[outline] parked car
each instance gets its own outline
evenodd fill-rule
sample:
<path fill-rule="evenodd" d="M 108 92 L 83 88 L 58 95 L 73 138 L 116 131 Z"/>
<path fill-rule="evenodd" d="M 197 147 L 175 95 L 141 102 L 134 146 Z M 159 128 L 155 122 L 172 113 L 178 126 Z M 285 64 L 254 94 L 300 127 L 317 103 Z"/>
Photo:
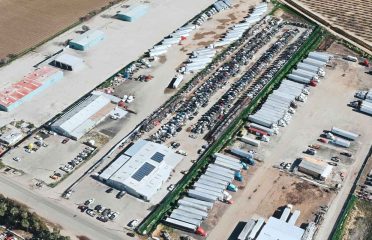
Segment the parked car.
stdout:
<path fill-rule="evenodd" d="M 106 190 L 106 193 L 111 193 L 113 190 L 113 188 L 110 188 Z"/>
<path fill-rule="evenodd" d="M 125 194 L 126 196 L 126 191 L 120 191 L 116 196 L 116 198 L 121 199 Z"/>
<path fill-rule="evenodd" d="M 94 198 L 93 198 L 86 200 L 84 204 L 85 205 L 89 205 L 93 203 L 94 202 Z"/>
<path fill-rule="evenodd" d="M 62 144 L 66 144 L 70 139 L 69 138 L 65 138 L 64 140 L 63 138 Z"/>
<path fill-rule="evenodd" d="M 341 152 L 340 154 L 347 157 L 352 157 L 352 154 L 348 152 Z"/>
<path fill-rule="evenodd" d="M 97 215 L 96 214 L 92 209 L 87 209 L 86 212 L 89 216 L 93 217 Z"/>
<path fill-rule="evenodd" d="M 128 227 L 132 228 L 133 229 L 137 227 L 139 223 L 139 220 L 137 219 L 135 219 L 133 220 L 128 223 Z"/>
<path fill-rule="evenodd" d="M 114 212 L 110 214 L 109 217 L 110 220 L 114 220 L 119 214 L 118 212 Z"/>
<path fill-rule="evenodd" d="M 99 216 L 98 215 L 97 220 L 104 222 L 107 222 L 108 220 L 109 219 L 105 216 Z"/>
<path fill-rule="evenodd" d="M 173 191 L 175 187 L 175 186 L 176 185 L 173 184 L 169 185 L 167 189 L 170 191 Z"/>
<path fill-rule="evenodd" d="M 311 148 L 309 148 L 304 152 L 307 154 L 311 155 L 315 155 L 316 154 L 316 150 Z"/>
<path fill-rule="evenodd" d="M 331 160 L 335 162 L 339 162 L 340 160 L 340 158 L 336 156 L 332 157 Z"/>

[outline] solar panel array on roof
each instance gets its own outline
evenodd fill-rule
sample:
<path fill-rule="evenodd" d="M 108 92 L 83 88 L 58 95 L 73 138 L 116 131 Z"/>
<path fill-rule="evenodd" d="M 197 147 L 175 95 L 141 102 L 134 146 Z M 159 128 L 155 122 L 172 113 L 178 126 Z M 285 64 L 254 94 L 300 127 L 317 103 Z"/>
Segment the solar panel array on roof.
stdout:
<path fill-rule="evenodd" d="M 132 178 L 138 181 L 140 181 L 146 176 L 150 174 L 155 168 L 156 167 L 148 163 L 144 163 L 132 176 Z"/>
<path fill-rule="evenodd" d="M 164 154 L 157 152 L 150 158 L 153 160 L 159 163 L 163 161 L 165 156 Z"/>

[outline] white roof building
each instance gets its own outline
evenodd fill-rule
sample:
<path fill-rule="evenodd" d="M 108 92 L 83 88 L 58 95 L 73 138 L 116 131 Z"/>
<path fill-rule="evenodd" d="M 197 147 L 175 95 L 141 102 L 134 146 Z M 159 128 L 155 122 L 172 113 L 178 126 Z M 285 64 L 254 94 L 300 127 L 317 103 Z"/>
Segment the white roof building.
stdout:
<path fill-rule="evenodd" d="M 120 190 L 124 190 L 131 194 L 144 200 L 149 201 L 154 194 L 160 189 L 162 185 L 168 178 L 173 170 L 183 157 L 180 155 L 175 153 L 167 147 L 163 145 L 144 140 L 140 140 L 127 150 L 105 169 L 99 176 L 100 179 L 109 185 Z"/>
<path fill-rule="evenodd" d="M 312 176 L 319 179 L 324 180 L 331 174 L 333 167 L 321 160 L 308 157 L 304 157 L 301 161 L 299 165 L 298 170 L 302 172 Z"/>
<path fill-rule="evenodd" d="M 11 146 L 15 144 L 22 139 L 23 135 L 21 131 L 20 130 L 16 128 L 12 128 L 12 129 L 4 133 L 0 136 L 0 142 L 9 146 Z"/>
<path fill-rule="evenodd" d="M 79 70 L 84 67 L 84 63 L 82 59 L 68 54 L 64 54 L 60 55 L 52 61 L 52 65 L 62 69 L 71 71 L 75 71 Z"/>
<path fill-rule="evenodd" d="M 298 227 L 285 221 L 272 217 L 271 216 L 265 225 L 262 229 L 257 238 L 257 240 L 301 240 L 305 230 Z"/>
<path fill-rule="evenodd" d="M 63 115 L 50 126 L 52 130 L 58 133 L 74 139 L 78 139 L 88 132 L 93 128 L 100 122 L 113 110 L 114 106 L 109 99 L 102 95 L 95 95 L 93 94 L 87 98 L 74 107 Z"/>

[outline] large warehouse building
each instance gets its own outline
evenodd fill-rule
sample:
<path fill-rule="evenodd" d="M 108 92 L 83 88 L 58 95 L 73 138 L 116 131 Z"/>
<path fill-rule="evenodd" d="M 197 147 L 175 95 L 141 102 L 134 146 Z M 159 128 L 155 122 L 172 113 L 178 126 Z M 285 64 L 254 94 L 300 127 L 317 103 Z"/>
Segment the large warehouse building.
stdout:
<path fill-rule="evenodd" d="M 25 76 L 22 80 L 7 87 L 0 91 L 0 110 L 6 111 L 10 111 L 23 103 L 50 86 L 59 80 L 63 78 L 63 72 L 55 68 L 48 66 L 44 66 Z"/>
<path fill-rule="evenodd" d="M 88 132 L 93 128 L 107 116 L 114 109 L 116 105 L 111 103 L 111 100 L 103 95 L 91 94 L 91 95 L 65 113 L 52 124 L 51 127 L 52 130 L 62 135 L 69 137 L 73 139 L 78 139 Z"/>
<path fill-rule="evenodd" d="M 74 49 L 83 51 L 87 50 L 92 47 L 96 45 L 101 41 L 104 39 L 104 34 L 102 31 L 96 30 L 90 30 L 84 33 L 80 36 L 74 39 L 69 42 L 69 46 Z"/>
<path fill-rule="evenodd" d="M 298 167 L 298 170 L 320 180 L 324 180 L 329 176 L 332 171 L 333 167 L 329 165 L 325 162 L 317 159 L 306 157 L 304 157 L 301 161 Z"/>
<path fill-rule="evenodd" d="M 130 194 L 143 199 L 149 201 L 154 194 L 160 189 L 162 185 L 168 178 L 173 170 L 183 157 L 180 155 L 175 153 L 170 149 L 163 145 L 144 140 L 139 140 L 113 162 L 99 175 L 99 179 L 109 185 L 120 190 L 124 190 Z"/>

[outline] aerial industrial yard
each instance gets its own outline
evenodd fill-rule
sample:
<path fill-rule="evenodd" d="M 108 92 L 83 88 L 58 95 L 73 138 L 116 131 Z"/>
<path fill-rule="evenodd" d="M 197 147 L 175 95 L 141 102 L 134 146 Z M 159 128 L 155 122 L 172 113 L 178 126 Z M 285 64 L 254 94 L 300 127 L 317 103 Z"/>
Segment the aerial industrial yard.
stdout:
<path fill-rule="evenodd" d="M 32 50 L 15 57 L 0 69 L 0 194 L 0 239 L 202 239 L 277 240 L 369 239 L 370 204 L 372 200 L 371 159 L 372 140 L 372 57 L 368 49 L 368 25 L 355 34 L 364 40 L 362 44 L 346 34 L 342 38 L 318 24 L 318 19 L 293 5 L 293 1 L 226 0 L 195 1 L 143 1 L 130 0 L 106 3 L 97 1 L 88 7 L 81 3 L 67 20 L 56 14 L 56 24 L 62 28 L 72 23 L 72 18 L 101 4 L 105 6 L 57 35 L 46 28 L 39 27 L 43 33 L 29 42 L 17 41 L 16 52 L 31 46 Z M 352 32 L 353 28 L 344 18 L 339 18 L 340 26 Z M 66 12 L 70 6 L 62 6 L 59 11 Z M 53 5 L 40 6 L 46 12 Z M 31 5 L 21 11 L 31 11 Z M 41 21 L 39 15 L 34 21 Z"/>

